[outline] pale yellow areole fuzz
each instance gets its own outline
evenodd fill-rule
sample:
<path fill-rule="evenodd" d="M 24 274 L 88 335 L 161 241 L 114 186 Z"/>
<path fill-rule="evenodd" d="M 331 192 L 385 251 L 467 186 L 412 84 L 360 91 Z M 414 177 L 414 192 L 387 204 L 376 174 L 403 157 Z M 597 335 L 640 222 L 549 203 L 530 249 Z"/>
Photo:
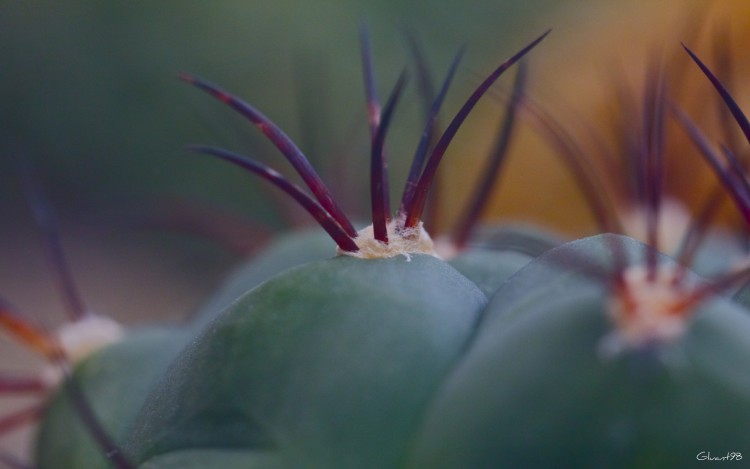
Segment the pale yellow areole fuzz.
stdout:
<path fill-rule="evenodd" d="M 57 340 L 66 358 L 74 365 L 87 358 L 92 354 L 105 347 L 118 342 L 122 339 L 125 333 L 124 327 L 109 317 L 91 314 L 80 319 L 63 325 L 56 332 Z M 56 364 L 50 364 L 41 372 L 41 379 L 51 388 L 56 387 L 62 380 L 64 376 L 63 370 Z"/>
<path fill-rule="evenodd" d="M 365 259 L 387 258 L 402 255 L 410 258 L 410 254 L 425 254 L 440 258 L 435 251 L 433 241 L 420 222 L 415 228 L 404 229 L 402 220 L 393 219 L 387 224 L 388 244 L 384 243 L 375 239 L 372 224 L 358 231 L 358 235 L 354 240 L 360 250 L 356 252 L 348 252 L 337 248 L 337 254 L 350 256 Z"/>

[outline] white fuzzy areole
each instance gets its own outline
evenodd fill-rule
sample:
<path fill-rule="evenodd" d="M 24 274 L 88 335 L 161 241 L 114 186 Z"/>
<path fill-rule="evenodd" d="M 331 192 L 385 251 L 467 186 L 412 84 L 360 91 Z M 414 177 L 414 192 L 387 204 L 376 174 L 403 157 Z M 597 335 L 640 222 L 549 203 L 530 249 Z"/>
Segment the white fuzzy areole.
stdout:
<path fill-rule="evenodd" d="M 685 234 L 692 220 L 692 215 L 684 204 L 674 198 L 666 197 L 660 203 L 657 221 L 657 241 L 661 251 L 668 253 L 677 252 L 683 240 Z M 648 242 L 648 209 L 641 206 L 634 206 L 621 212 L 621 222 L 627 235 L 644 242 Z"/>
<path fill-rule="evenodd" d="M 691 294 L 695 286 L 693 281 L 686 277 L 675 283 L 679 268 L 674 265 L 657 265 L 654 277 L 649 279 L 647 266 L 641 265 L 632 265 L 623 272 L 623 288 L 614 294 L 608 305 L 608 312 L 615 325 L 615 331 L 604 339 L 603 347 L 608 354 L 618 353 L 626 349 L 639 348 L 650 344 L 667 343 L 682 337 L 686 329 L 689 315 L 685 308 L 691 303 L 685 301 Z"/>
<path fill-rule="evenodd" d="M 124 334 L 124 329 L 120 324 L 108 317 L 91 314 L 73 322 L 63 325 L 57 332 L 59 344 L 68 358 L 72 363 L 76 363 L 102 348 L 121 340 Z"/>
<path fill-rule="evenodd" d="M 90 314 L 80 319 L 63 325 L 56 331 L 57 341 L 70 363 L 75 364 L 86 358 L 95 352 L 107 346 L 120 341 L 126 332 L 123 326 L 110 318 L 93 314 Z M 63 380 L 63 371 L 56 365 L 49 365 L 41 372 L 41 378 L 51 389 Z"/>
<path fill-rule="evenodd" d="M 360 249 L 356 252 L 350 252 L 337 249 L 337 254 L 366 259 L 388 258 L 403 255 L 410 259 L 410 254 L 425 254 L 440 258 L 435 251 L 433 241 L 420 222 L 417 227 L 408 229 L 401 228 L 402 224 L 393 219 L 387 224 L 388 244 L 379 241 L 374 238 L 374 226 L 370 225 L 360 230 L 354 241 Z"/>

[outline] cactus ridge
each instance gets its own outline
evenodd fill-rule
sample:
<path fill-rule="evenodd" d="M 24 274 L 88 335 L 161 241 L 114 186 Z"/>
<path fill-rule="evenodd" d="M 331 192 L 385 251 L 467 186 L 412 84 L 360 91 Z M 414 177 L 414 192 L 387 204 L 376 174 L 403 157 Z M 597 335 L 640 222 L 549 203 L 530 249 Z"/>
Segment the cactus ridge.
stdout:
<path fill-rule="evenodd" d="M 745 217 L 750 211 L 748 175 L 734 147 L 716 152 L 697 126 L 669 100 L 662 68 L 654 64 L 647 69 L 634 153 L 623 151 L 634 180 L 623 188 L 628 204 L 619 204 L 598 176 L 585 148 L 525 91 L 525 69 L 519 71 L 487 174 L 466 216 L 454 232 L 448 262 L 432 254 L 443 249 L 422 228 L 421 217 L 438 164 L 466 117 L 499 76 L 547 36 L 543 34 L 494 70 L 471 94 L 426 156 L 435 133 L 437 115 L 463 52 L 457 53 L 431 106 L 396 216 L 390 218 L 385 137 L 406 79 L 402 73 L 382 110 L 377 94 L 368 33 L 364 25 L 360 30 L 368 122 L 370 127 L 372 225 L 357 232 L 304 155 L 279 127 L 248 103 L 201 79 L 184 73 L 180 77 L 238 111 L 260 129 L 299 172 L 311 195 L 272 169 L 229 150 L 196 144 L 189 150 L 225 159 L 278 186 L 307 209 L 346 255 L 331 258 L 317 231 L 281 240 L 236 274 L 188 327 L 169 329 L 148 328 L 96 353 L 76 365 L 63 390 L 50 398 L 37 447 L 40 468 L 62 464 L 104 467 L 109 463 L 101 450 L 121 458 L 118 467 L 354 467 L 686 467 L 702 445 L 733 450 L 750 441 L 750 318 L 748 314 L 750 266 L 732 264 L 739 250 L 707 226 L 720 195 L 712 196 L 696 220 L 686 223 L 677 243 L 663 232 L 666 218 L 685 219 L 664 194 L 666 121 L 672 116 L 700 150 Z M 467 244 L 506 153 L 516 114 L 525 116 L 560 154 L 580 186 L 603 234 L 566 242 L 532 229 L 488 227 Z M 750 126 L 728 90 L 688 48 L 684 48 L 714 86 L 747 137 Z M 10 313 L 0 315 L 7 328 L 24 329 L 27 325 Z M 34 388 L 34 382 L 8 380 L 4 385 Z M 31 328 L 27 342 L 47 340 Z M 125 384 L 137 390 L 125 398 L 118 397 Z M 72 415 L 84 421 L 71 428 Z"/>

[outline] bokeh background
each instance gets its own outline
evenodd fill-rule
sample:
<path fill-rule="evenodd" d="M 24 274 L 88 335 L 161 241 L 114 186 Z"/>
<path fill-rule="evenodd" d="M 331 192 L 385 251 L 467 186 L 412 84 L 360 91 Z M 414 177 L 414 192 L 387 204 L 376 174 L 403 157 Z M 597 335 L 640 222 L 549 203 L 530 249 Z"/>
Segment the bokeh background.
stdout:
<path fill-rule="evenodd" d="M 698 119 L 711 91 L 688 64 L 678 42 L 684 40 L 709 56 L 716 38 L 726 34 L 736 76 L 747 76 L 739 49 L 750 11 L 743 1 L 494 0 L 490 1 L 318 0 L 314 2 L 216 0 L 209 2 L 56 1 L 0 2 L 0 294 L 26 313 L 55 325 L 65 318 L 39 235 L 22 195 L 14 160 L 30 161 L 60 220 L 62 241 L 79 288 L 90 308 L 128 323 L 185 318 L 252 245 L 253 235 L 243 244 L 242 235 L 285 229 L 277 199 L 262 188 L 262 184 L 228 165 L 184 152 L 187 143 L 213 143 L 239 150 L 285 170 L 289 167 L 257 131 L 229 110 L 175 79 L 179 71 L 195 72 L 248 99 L 289 133 L 344 193 L 365 194 L 369 152 L 358 40 L 359 21 L 369 24 L 381 97 L 386 95 L 403 67 L 413 65 L 404 31 L 416 36 L 438 81 L 458 48 L 465 44 L 468 50 L 442 114 L 446 121 L 488 71 L 550 27 L 554 33 L 530 55 L 531 94 L 567 126 L 582 121 L 595 128 L 612 122 L 612 84 L 625 84 L 637 88 L 650 57 L 661 55 L 667 64 L 681 63 L 697 83 L 685 93 Z M 581 236 L 595 229 L 577 189 L 547 144 L 522 123 L 504 175 L 485 218 L 535 223 Z M 504 105 L 497 96 L 479 105 L 447 155 L 441 173 L 444 190 L 441 223 L 448 226 L 460 209 L 489 148 Z M 395 118 L 388 144 L 395 187 L 399 187 L 420 132 L 421 110 L 413 78 Z M 701 198 L 711 179 L 697 158 L 671 168 L 668 190 Z M 169 223 L 176 206 L 193 216 L 205 220 L 231 213 L 220 225 L 232 236 L 219 244 Z M 29 358 L 3 341 L 8 368 L 28 368 Z M 498 96 L 511 86 L 511 73 L 497 84 Z M 345 201 L 354 210 L 362 207 L 356 196 Z M 735 96 L 743 103 L 741 79 Z M 344 162 L 337 172 L 332 161 Z"/>
<path fill-rule="evenodd" d="M 42 248 L 17 180 L 13 160 L 19 157 L 32 161 L 42 184 L 61 220 L 63 241 L 78 282 L 92 308 L 122 318 L 155 314 L 185 314 L 237 257 L 188 233 L 176 234 L 157 229 L 141 229 L 140 220 L 167 199 L 192 202 L 197 210 L 225 210 L 255 219 L 273 228 L 284 226 L 273 201 L 254 179 L 220 162 L 186 154 L 183 148 L 188 143 L 215 143 L 248 153 L 285 171 L 286 163 L 260 135 L 231 111 L 175 79 L 180 70 L 199 74 L 246 98 L 280 124 L 321 165 L 334 156 L 351 165 L 353 187 L 366 184 L 367 137 L 358 40 L 359 21 L 367 21 L 371 32 L 381 95 L 385 96 L 402 68 L 412 62 L 404 32 L 408 30 L 418 38 L 438 80 L 460 45 L 469 49 L 446 109 L 455 109 L 484 72 L 553 25 L 554 12 L 564 7 L 587 10 L 575 3 L 543 0 L 491 2 L 402 2 L 321 0 L 316 2 L 223 0 L 208 2 L 3 2 L 0 6 L 0 208 L 2 212 L 0 291 L 29 314 L 61 309 L 46 300 L 54 294 Z M 406 95 L 389 142 L 394 167 L 410 158 L 419 136 L 420 109 L 413 85 Z"/>

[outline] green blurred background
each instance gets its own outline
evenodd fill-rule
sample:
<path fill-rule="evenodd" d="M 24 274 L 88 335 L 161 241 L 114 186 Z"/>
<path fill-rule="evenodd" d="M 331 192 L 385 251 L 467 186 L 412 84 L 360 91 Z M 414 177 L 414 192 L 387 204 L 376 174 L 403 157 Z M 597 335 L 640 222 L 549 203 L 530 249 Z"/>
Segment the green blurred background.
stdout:
<path fill-rule="evenodd" d="M 441 115 L 445 123 L 489 70 L 550 27 L 554 32 L 531 54 L 531 94 L 545 106 L 564 109 L 556 116 L 566 125 L 582 116 L 589 126 L 601 126 L 609 117 L 612 82 L 637 77 L 655 45 L 685 60 L 678 41 L 693 38 L 712 8 L 731 18 L 743 17 L 745 1 L 714 3 L 692 0 L 616 2 L 612 0 L 390 1 L 361 0 L 161 2 L 90 1 L 3 1 L 0 7 L 0 293 L 26 312 L 62 315 L 42 243 L 22 195 L 12 160 L 22 157 L 34 163 L 38 177 L 61 220 L 62 239 L 78 283 L 91 308 L 134 323 L 143 317 L 185 317 L 242 256 L 190 232 L 146 226 L 146 219 L 168 218 L 164 201 L 182 200 L 200 220 L 226 211 L 241 219 L 244 229 L 225 223 L 235 245 L 249 223 L 263 233 L 285 227 L 275 190 L 225 163 L 186 153 L 186 143 L 209 143 L 244 152 L 290 175 L 289 166 L 258 131 L 225 106 L 176 79 L 180 70 L 198 74 L 247 99 L 283 127 L 311 158 L 358 219 L 367 217 L 365 202 L 369 152 L 358 34 L 360 20 L 369 25 L 382 101 L 402 69 L 410 65 L 412 79 L 398 108 L 388 141 L 394 193 L 399 193 L 405 170 L 418 141 L 422 124 L 421 105 L 405 30 L 416 36 L 438 83 L 459 46 L 468 48 Z M 591 230 L 591 217 L 561 163 L 522 125 L 499 193 L 491 200 L 491 217 L 539 222 L 581 235 Z M 504 107 L 497 95 L 481 102 L 460 132 L 442 164 L 444 219 L 454 218 L 481 167 Z M 694 170 L 677 168 L 671 178 L 692 189 Z M 503 76 L 494 89 L 508 90 L 513 78 Z M 309 223 L 307 216 L 297 209 L 295 216 Z M 332 161 L 345 162 L 337 172 Z"/>
<path fill-rule="evenodd" d="M 639 75 L 647 46 L 672 43 L 669 53 L 679 53 L 685 22 L 709 3 L 701 0 L 637 1 L 532 0 L 432 1 L 361 0 L 273 1 L 4 1 L 0 2 L 0 294 L 26 313 L 52 326 L 64 320 L 63 310 L 39 235 L 22 195 L 13 161 L 20 157 L 33 162 L 40 181 L 60 218 L 62 242 L 78 285 L 90 309 L 131 324 L 187 317 L 243 256 L 190 233 L 145 226 L 145 217 L 166 217 L 162 201 L 180 199 L 200 213 L 215 215 L 226 210 L 272 231 L 284 227 L 276 199 L 263 189 L 263 184 L 224 163 L 185 153 L 186 143 L 211 143 L 242 151 L 290 175 L 289 166 L 259 133 L 230 110 L 175 79 L 180 70 L 198 74 L 249 100 L 287 131 L 333 181 L 334 190 L 366 191 L 369 152 L 357 26 L 364 19 L 371 32 L 380 93 L 383 100 L 404 66 L 413 64 L 404 34 L 407 29 L 419 39 L 437 82 L 460 46 L 467 45 L 467 53 L 443 109 L 442 120 L 447 120 L 488 71 L 544 31 L 553 27 L 553 34 L 531 54 L 533 93 L 543 103 L 568 103 L 567 109 L 584 109 L 594 127 L 604 122 L 600 108 L 589 104 L 602 97 L 602 85 L 622 71 Z M 493 214 L 539 221 L 580 233 L 592 225 L 589 214 L 558 160 L 544 155 L 549 149 L 521 134 Z M 441 173 L 445 186 L 446 213 L 454 212 L 474 180 L 503 110 L 501 100 L 491 98 L 478 106 L 446 156 Z M 414 75 L 397 112 L 388 145 L 396 193 L 421 131 L 421 111 Z M 5 339 L 0 344 L 6 369 L 29 370 L 37 361 Z M 363 198 L 348 195 L 345 208 L 362 209 Z M 28 442 L 21 434 L 17 443 L 5 445 L 25 454 Z M 334 160 L 346 161 L 344 172 L 330 171 Z M 720 2 L 729 12 L 746 1 Z M 501 78 L 498 89 L 510 86 L 511 76 Z M 683 184 L 693 192 L 692 178 Z"/>
<path fill-rule="evenodd" d="M 318 0 L 313 2 L 217 0 L 199 2 L 177 1 L 4 1 L 0 2 L 0 293 L 24 314 L 51 327 L 64 321 L 65 315 L 45 253 L 44 245 L 23 197 L 13 160 L 24 157 L 33 163 L 39 179 L 60 220 L 62 242 L 79 289 L 90 309 L 130 324 L 187 317 L 242 256 L 191 235 L 139 227 L 139 217 L 149 214 L 161 199 L 179 198 L 217 210 L 230 210 L 274 226 L 283 226 L 271 199 L 258 188 L 257 181 L 220 162 L 185 154 L 187 143 L 213 143 L 240 150 L 286 171 L 288 166 L 254 128 L 210 98 L 175 80 L 180 70 L 199 74 L 246 98 L 280 124 L 319 163 L 333 153 L 350 157 L 353 170 L 367 168 L 367 136 L 357 33 L 359 20 L 367 21 L 371 29 L 381 94 L 385 95 L 402 67 L 410 60 L 402 30 L 412 30 L 421 41 L 432 66 L 441 73 L 460 44 L 468 44 L 469 53 L 459 77 L 452 104 L 478 79 L 470 71 L 481 73 L 550 26 L 548 14 L 557 2 L 547 0 L 490 2 L 439 1 L 431 2 Z M 393 137 L 392 154 L 410 155 L 416 145 L 418 105 L 401 108 Z M 28 372 L 44 364 L 6 337 L 0 340 L 3 371 Z M 31 427 L 4 436 L 1 447 L 28 459 Z M 29 400 L 2 398 L 0 414 L 22 408 Z M 413 85 L 404 102 L 414 101 Z"/>
<path fill-rule="evenodd" d="M 345 139 L 352 120 L 364 116 L 357 31 L 360 18 L 370 23 L 383 96 L 402 67 L 411 61 L 402 30 L 410 29 L 422 42 L 437 75 L 441 73 L 459 46 L 466 43 L 470 50 L 457 88 L 465 93 L 473 73 L 481 73 L 550 26 L 549 10 L 563 3 L 546 0 L 487 2 L 361 2 L 323 0 L 314 2 L 266 1 L 152 2 L 4 2 L 0 10 L 2 126 L 2 142 L 24 148 L 44 171 L 46 188 L 62 206 L 71 202 L 101 204 L 99 199 L 168 191 L 233 200 L 245 194 L 244 178 L 197 158 L 185 158 L 182 148 L 186 143 L 210 140 L 226 143 L 257 143 L 259 153 L 270 149 L 234 115 L 175 80 L 177 71 L 188 71 L 205 76 L 253 102 L 279 123 L 304 146 L 302 124 L 316 126 L 320 147 L 304 150 L 325 152 L 333 141 Z M 301 107 L 312 102 L 321 122 L 309 122 L 311 115 L 300 116 Z M 16 191 L 3 189 L 3 198 L 18 198 Z M 356 149 L 366 142 L 363 121 L 361 137 Z M 415 145 L 415 133 L 408 131 L 410 147 Z M 239 204 L 251 210 L 252 200 Z"/>
<path fill-rule="evenodd" d="M 60 308 L 41 299 L 55 297 L 41 245 L 18 184 L 12 160 L 20 154 L 34 163 L 44 188 L 61 219 L 63 241 L 83 292 L 97 310 L 127 317 L 163 307 L 158 298 L 166 295 L 167 314 L 185 314 L 237 257 L 204 241 L 154 230 L 135 229 L 136 221 L 160 200 L 175 197 L 252 216 L 271 226 L 283 226 L 272 201 L 253 180 L 233 167 L 203 157 L 187 155 L 183 148 L 187 143 L 214 143 L 248 153 L 284 171 L 289 167 L 258 132 L 220 104 L 174 79 L 180 70 L 199 74 L 246 98 L 282 126 L 322 167 L 330 157 L 345 158 L 350 171 L 358 171 L 349 183 L 366 187 L 367 138 L 358 39 L 359 20 L 369 23 L 382 100 L 404 65 L 413 64 L 403 32 L 409 30 L 418 38 L 438 81 L 459 46 L 468 45 L 466 57 L 445 107 L 448 113 L 456 109 L 481 77 L 503 59 L 554 24 L 559 8 L 576 9 L 578 2 L 542 0 L 480 1 L 360 1 L 322 0 L 314 2 L 221 0 L 208 2 L 40 1 L 3 1 L 0 8 L 0 211 L 2 219 L 0 292 L 30 313 Z M 397 186 L 400 182 L 399 161 L 408 161 L 417 143 L 421 116 L 413 78 L 388 139 Z"/>

